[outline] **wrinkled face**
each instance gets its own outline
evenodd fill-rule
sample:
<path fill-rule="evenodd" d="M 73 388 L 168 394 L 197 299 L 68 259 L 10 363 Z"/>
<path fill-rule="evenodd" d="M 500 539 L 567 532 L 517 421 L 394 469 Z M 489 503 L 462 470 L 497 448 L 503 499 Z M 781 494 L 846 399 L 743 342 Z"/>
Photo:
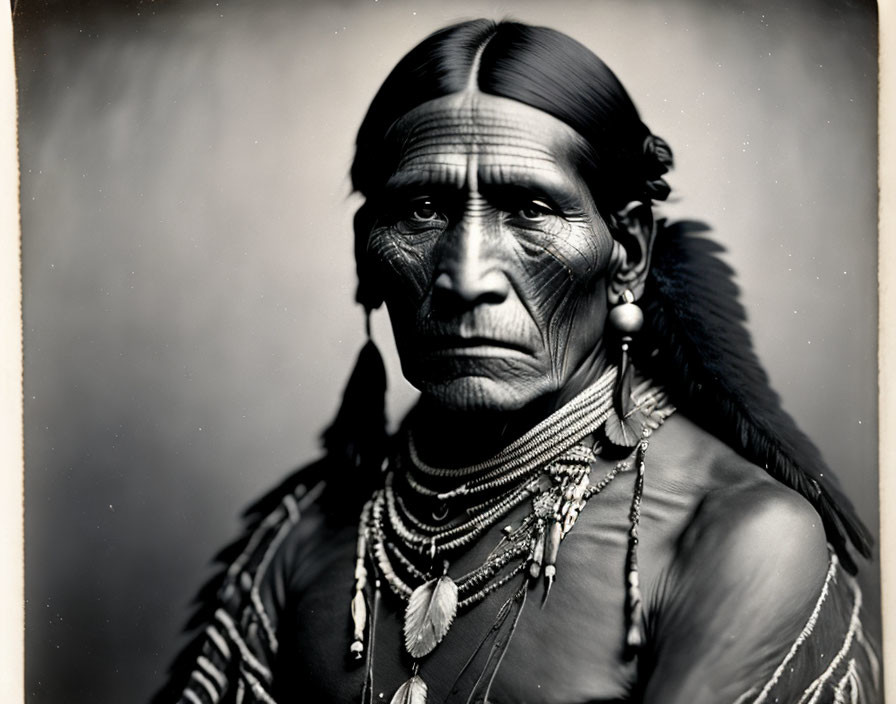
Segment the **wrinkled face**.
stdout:
<path fill-rule="evenodd" d="M 581 138 L 568 126 L 547 114 L 515 101 L 470 91 L 434 100 L 411 111 L 392 130 L 401 157 L 382 194 L 370 202 L 376 218 L 368 241 L 367 275 L 374 277 L 389 310 L 404 374 L 424 395 L 453 410 L 514 411 L 553 393 L 565 401 L 592 381 L 601 372 L 601 341 L 607 306 L 606 277 L 613 239 L 573 161 Z"/>

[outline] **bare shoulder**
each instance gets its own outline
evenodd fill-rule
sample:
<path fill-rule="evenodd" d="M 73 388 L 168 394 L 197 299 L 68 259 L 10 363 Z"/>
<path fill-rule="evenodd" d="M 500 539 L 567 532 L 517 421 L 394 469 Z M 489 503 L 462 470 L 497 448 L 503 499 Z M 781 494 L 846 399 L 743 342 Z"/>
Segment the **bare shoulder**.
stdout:
<path fill-rule="evenodd" d="M 770 594 L 809 598 L 816 594 L 828 569 L 829 554 L 823 525 L 819 515 L 806 499 L 682 416 L 673 416 L 651 442 L 650 452 L 655 453 L 656 481 L 660 491 L 676 491 L 688 496 L 689 509 L 675 526 L 668 526 L 674 533 L 675 552 L 668 565 L 678 578 L 687 581 L 711 577 L 715 583 L 733 585 L 753 584 L 750 600 L 757 601 Z"/>
<path fill-rule="evenodd" d="M 648 633 L 654 664 L 645 701 L 692 702 L 733 701 L 755 684 L 758 674 L 770 672 L 804 628 L 822 592 L 831 565 L 822 520 L 808 501 L 684 418 L 670 419 L 651 439 L 648 462 L 653 498 L 658 507 L 655 526 L 666 536 L 655 554 L 663 560 L 664 568 L 653 574 L 647 589 Z"/>

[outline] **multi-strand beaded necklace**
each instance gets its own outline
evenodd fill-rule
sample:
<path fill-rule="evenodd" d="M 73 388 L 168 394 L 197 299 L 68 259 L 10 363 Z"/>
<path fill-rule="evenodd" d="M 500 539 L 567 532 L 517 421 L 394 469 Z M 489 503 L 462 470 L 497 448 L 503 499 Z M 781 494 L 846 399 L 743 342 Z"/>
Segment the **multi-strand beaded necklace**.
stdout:
<path fill-rule="evenodd" d="M 556 575 L 556 560 L 561 540 L 570 532 L 587 501 L 601 492 L 617 474 L 630 468 L 627 462 L 619 462 L 598 483 L 591 483 L 590 472 L 596 457 L 594 447 L 581 442 L 597 431 L 613 411 L 612 397 L 616 370 L 611 367 L 591 386 L 489 460 L 467 467 L 444 469 L 428 465 L 418 456 L 412 433 L 408 433 L 407 448 L 387 471 L 384 486 L 365 504 L 360 521 L 355 572 L 355 591 L 351 606 L 355 637 L 350 650 L 359 659 L 365 652 L 365 631 L 373 638 L 374 623 L 368 629 L 367 580 L 369 563 L 378 575 L 373 595 L 376 601 L 382 579 L 393 594 L 406 603 L 404 626 L 405 649 L 414 660 L 413 675 L 396 693 L 391 702 L 425 702 L 427 686 L 419 673 L 419 660 L 440 644 L 458 612 L 464 612 L 526 571 L 525 583 L 544 578 L 546 599 Z M 462 575 L 450 576 L 451 560 L 508 514 L 529 499 L 532 510 L 515 524 L 503 527 L 503 537 L 481 565 Z M 635 463 L 639 471 L 636 493 L 642 479 L 646 433 Z M 629 587 L 638 603 L 636 564 L 634 578 L 629 573 Z M 636 506 L 633 500 L 632 539 L 637 542 Z"/>

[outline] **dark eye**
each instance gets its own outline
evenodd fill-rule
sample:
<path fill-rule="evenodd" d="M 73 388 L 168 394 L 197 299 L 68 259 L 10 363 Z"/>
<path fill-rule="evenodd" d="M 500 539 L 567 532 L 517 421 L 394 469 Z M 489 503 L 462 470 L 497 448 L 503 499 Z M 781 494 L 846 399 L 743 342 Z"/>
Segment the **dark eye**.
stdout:
<path fill-rule="evenodd" d="M 554 214 L 553 208 L 547 203 L 541 200 L 532 200 L 522 204 L 516 211 L 515 215 L 525 220 L 538 221 L 549 215 Z"/>
<path fill-rule="evenodd" d="M 420 222 L 431 222 L 442 219 L 442 214 L 436 208 L 434 203 L 431 199 L 427 198 L 415 201 L 411 203 L 408 211 L 410 219 Z"/>

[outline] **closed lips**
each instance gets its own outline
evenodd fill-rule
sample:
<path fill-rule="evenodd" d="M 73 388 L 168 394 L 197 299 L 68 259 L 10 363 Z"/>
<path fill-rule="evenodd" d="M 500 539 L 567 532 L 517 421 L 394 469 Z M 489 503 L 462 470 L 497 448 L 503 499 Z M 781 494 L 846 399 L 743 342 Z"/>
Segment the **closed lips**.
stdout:
<path fill-rule="evenodd" d="M 493 338 L 477 336 L 470 337 L 452 336 L 440 336 L 435 338 L 431 338 L 423 341 L 423 346 L 430 352 L 473 351 L 482 348 L 494 348 L 527 354 L 531 353 L 530 348 L 520 343 Z"/>

